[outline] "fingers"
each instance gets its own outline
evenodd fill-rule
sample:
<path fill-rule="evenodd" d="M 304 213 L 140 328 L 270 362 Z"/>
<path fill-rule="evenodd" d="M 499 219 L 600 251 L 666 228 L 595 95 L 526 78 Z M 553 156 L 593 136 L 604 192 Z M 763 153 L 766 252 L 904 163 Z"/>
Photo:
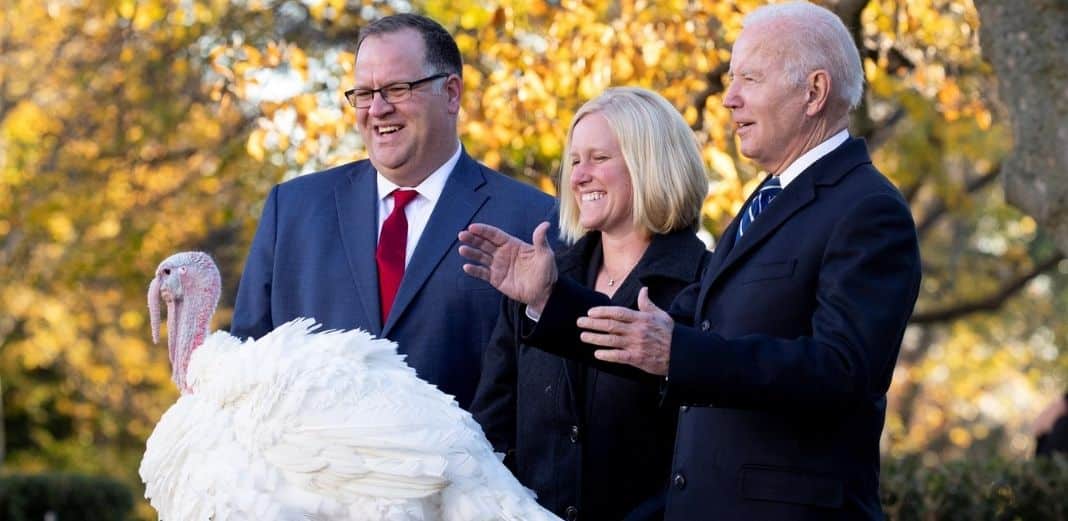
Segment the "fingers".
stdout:
<path fill-rule="evenodd" d="M 549 222 L 543 221 L 534 230 L 532 238 L 533 244 L 540 250 L 547 250 L 551 253 L 552 250 L 547 237 L 548 230 L 550 226 Z"/>
<path fill-rule="evenodd" d="M 492 252 L 496 247 L 500 247 L 513 237 L 500 229 L 491 225 L 480 223 L 473 223 L 466 229 L 461 231 L 458 235 L 461 242 L 482 249 Z"/>
<path fill-rule="evenodd" d="M 473 234 L 487 239 L 499 244 L 505 240 L 510 235 L 497 227 L 483 223 L 473 223 L 467 227 L 467 231 Z"/>
<path fill-rule="evenodd" d="M 492 255 L 480 249 L 465 245 L 459 247 L 459 252 L 461 256 L 473 262 L 487 266 L 491 264 L 493 259 Z"/>
<path fill-rule="evenodd" d="M 666 360 L 660 360 L 652 358 L 644 357 L 638 352 L 624 350 L 606 349 L 594 350 L 593 356 L 599 360 L 616 363 L 626 364 L 651 374 L 655 375 L 664 376 L 668 374 L 668 364 Z"/>
<path fill-rule="evenodd" d="M 576 325 L 581 329 L 604 333 L 621 334 L 628 323 L 613 319 L 605 319 L 585 317 L 581 317 L 576 321 Z"/>
<path fill-rule="evenodd" d="M 609 348 L 613 348 L 613 350 L 622 350 L 626 348 L 628 344 L 628 337 L 616 334 L 602 333 L 597 333 L 585 331 L 580 334 L 580 340 L 586 343 Z"/>
<path fill-rule="evenodd" d="M 484 236 L 472 233 L 466 230 L 464 230 L 457 235 L 462 244 L 485 251 L 492 254 L 499 246 Z"/>
<path fill-rule="evenodd" d="M 640 312 L 625 307 L 615 306 L 598 306 L 590 309 L 587 313 L 587 317 L 598 319 L 605 319 L 614 320 L 622 322 L 633 322 L 637 320 Z"/>
<path fill-rule="evenodd" d="M 643 312 L 653 313 L 662 311 L 656 304 L 652 302 L 648 295 L 648 287 L 642 287 L 639 293 L 637 301 L 638 309 Z"/>
<path fill-rule="evenodd" d="M 464 264 L 462 268 L 465 273 L 469 275 L 483 280 L 487 282 L 491 282 L 490 275 L 491 273 L 489 269 L 483 266 L 468 264 Z"/>
<path fill-rule="evenodd" d="M 612 349 L 600 349 L 594 351 L 593 356 L 599 360 L 608 362 L 628 364 L 633 365 L 637 358 L 630 352 L 622 350 Z"/>

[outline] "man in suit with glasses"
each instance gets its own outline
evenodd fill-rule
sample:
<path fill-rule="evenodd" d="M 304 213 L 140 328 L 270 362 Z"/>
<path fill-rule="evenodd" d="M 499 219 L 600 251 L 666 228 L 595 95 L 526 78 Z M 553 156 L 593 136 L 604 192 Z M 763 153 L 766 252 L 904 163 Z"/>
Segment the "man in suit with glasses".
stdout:
<path fill-rule="evenodd" d="M 370 158 L 277 184 L 268 196 L 239 287 L 231 330 L 238 337 L 260 337 L 281 324 L 298 317 L 312 317 L 329 329 L 360 328 L 395 341 L 420 376 L 453 396 L 466 408 L 477 385 L 482 349 L 491 334 L 499 311 L 500 294 L 488 284 L 463 274 L 456 235 L 471 222 L 489 222 L 519 236 L 529 236 L 540 221 L 552 220 L 553 200 L 537 189 L 506 177 L 469 157 L 458 139 L 457 122 L 463 88 L 461 55 L 453 38 L 440 24 L 421 15 L 403 14 L 381 18 L 360 30 L 355 66 L 355 86 L 344 95 L 357 114 L 357 126 Z"/>

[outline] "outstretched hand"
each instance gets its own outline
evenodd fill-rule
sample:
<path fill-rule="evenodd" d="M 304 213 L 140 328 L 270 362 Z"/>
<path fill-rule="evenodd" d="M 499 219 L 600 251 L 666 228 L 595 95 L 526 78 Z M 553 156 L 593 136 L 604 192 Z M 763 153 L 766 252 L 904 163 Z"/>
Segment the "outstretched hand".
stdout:
<path fill-rule="evenodd" d="M 557 272 L 551 247 L 547 239 L 548 222 L 543 222 L 533 232 L 533 244 L 526 243 L 493 226 L 479 223 L 472 224 L 458 235 L 462 244 L 459 249 L 459 254 L 473 263 L 462 265 L 465 273 L 486 281 L 509 298 L 525 304 L 535 312 L 540 314 L 549 298 L 552 286 L 557 281 Z"/>
<path fill-rule="evenodd" d="M 630 365 L 649 373 L 664 376 L 668 374 L 671 341 L 674 323 L 669 314 L 659 308 L 649 299 L 647 287 L 643 287 L 639 293 L 637 310 L 616 306 L 602 306 L 591 308 L 586 316 L 578 319 L 577 326 L 588 331 L 581 332 L 580 337 L 583 342 L 608 348 L 596 350 L 593 355 L 600 360 Z"/>

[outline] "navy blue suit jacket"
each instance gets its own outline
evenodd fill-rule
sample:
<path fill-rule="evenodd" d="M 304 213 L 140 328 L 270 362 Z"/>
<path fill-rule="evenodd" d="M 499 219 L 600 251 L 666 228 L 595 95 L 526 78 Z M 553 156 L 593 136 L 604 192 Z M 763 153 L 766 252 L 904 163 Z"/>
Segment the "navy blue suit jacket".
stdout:
<path fill-rule="evenodd" d="M 881 519 L 882 513 L 878 496 L 879 440 L 885 417 L 886 396 L 905 327 L 916 300 L 921 276 L 917 236 L 908 206 L 896 188 L 873 167 L 863 140 L 851 139 L 801 173 L 748 228 L 744 237 L 736 241 L 737 217 L 723 234 L 700 281 L 676 297 L 671 312 L 675 319 L 665 401 L 681 404 L 666 514 L 667 521 L 706 519 L 728 520 Z M 577 342 L 574 318 L 602 301 L 561 277 L 529 342 Z"/>
<path fill-rule="evenodd" d="M 473 222 L 490 223 L 517 237 L 529 238 L 539 222 L 555 219 L 553 199 L 538 190 L 493 171 L 462 152 L 407 266 L 389 317 L 381 322 L 375 249 L 377 244 L 377 191 L 375 170 L 369 161 L 363 160 L 293 179 L 274 187 L 265 204 L 239 287 L 230 333 L 240 337 L 260 337 L 281 324 L 298 317 L 313 317 L 327 329 L 360 329 L 395 341 L 419 376 L 452 395 L 466 408 L 477 386 L 483 349 L 493 331 L 502 297 L 491 285 L 463 273 L 457 234 Z"/>

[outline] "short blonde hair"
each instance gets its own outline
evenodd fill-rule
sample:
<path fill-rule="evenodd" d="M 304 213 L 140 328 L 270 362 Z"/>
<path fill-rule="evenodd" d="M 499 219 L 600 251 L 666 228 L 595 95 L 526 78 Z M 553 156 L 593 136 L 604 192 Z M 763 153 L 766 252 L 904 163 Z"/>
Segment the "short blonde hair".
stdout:
<path fill-rule="evenodd" d="M 708 180 L 694 134 L 675 107 L 657 93 L 637 87 L 618 87 L 608 89 L 596 98 L 585 103 L 574 116 L 568 131 L 565 149 L 565 159 L 570 153 L 575 125 L 585 116 L 598 112 L 605 118 L 619 143 L 632 187 L 632 212 L 634 223 L 654 234 L 664 234 L 689 227 L 695 229 L 699 221 L 701 208 L 708 191 Z M 580 224 L 578 205 L 569 189 L 572 170 L 571 161 L 564 159 L 561 171 L 561 191 L 567 194 L 560 198 L 560 236 L 567 243 L 573 243 L 588 232 Z"/>

